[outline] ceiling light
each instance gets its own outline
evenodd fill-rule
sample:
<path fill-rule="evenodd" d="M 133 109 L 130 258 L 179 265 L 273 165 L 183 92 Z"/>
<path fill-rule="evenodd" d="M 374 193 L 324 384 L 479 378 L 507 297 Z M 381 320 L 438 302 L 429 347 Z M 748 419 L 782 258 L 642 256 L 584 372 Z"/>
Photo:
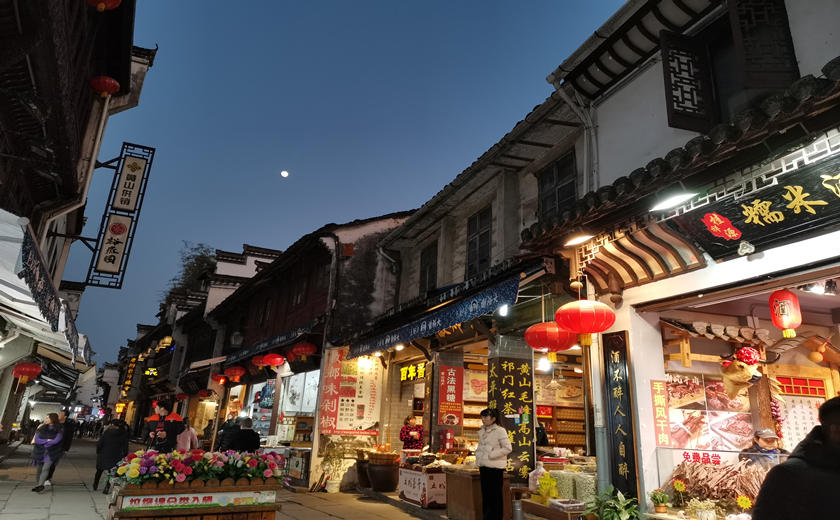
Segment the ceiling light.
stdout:
<path fill-rule="evenodd" d="M 381 357 L 382 355 L 383 354 L 379 351 L 377 351 L 372 354 L 376 357 Z"/>
<path fill-rule="evenodd" d="M 509 307 L 506 303 L 498 308 L 498 314 L 503 317 L 508 315 L 509 311 Z"/>
<path fill-rule="evenodd" d="M 578 351 L 582 349 L 581 348 L 580 345 L 576 344 L 574 345 L 568 349 L 566 349 L 570 351 L 574 350 Z"/>
<path fill-rule="evenodd" d="M 547 357 L 544 356 L 540 358 L 538 362 L 537 369 L 544 372 L 551 370 L 552 366 L 550 362 Z"/>
<path fill-rule="evenodd" d="M 568 247 L 578 245 L 583 243 L 593 238 L 593 235 L 586 232 L 582 230 L 578 230 L 571 233 L 566 239 L 564 246 Z"/>
<path fill-rule="evenodd" d="M 395 345 L 395 350 L 398 351 L 402 351 L 405 347 L 403 344 L 399 343 Z"/>
<path fill-rule="evenodd" d="M 673 208 L 690 199 L 697 195 L 697 193 L 691 192 L 682 192 L 673 194 L 662 199 L 654 206 L 649 210 L 652 212 L 657 212 Z"/>
<path fill-rule="evenodd" d="M 576 367 L 572 370 L 576 373 L 581 374 L 583 373 L 583 370 L 580 368 Z"/>

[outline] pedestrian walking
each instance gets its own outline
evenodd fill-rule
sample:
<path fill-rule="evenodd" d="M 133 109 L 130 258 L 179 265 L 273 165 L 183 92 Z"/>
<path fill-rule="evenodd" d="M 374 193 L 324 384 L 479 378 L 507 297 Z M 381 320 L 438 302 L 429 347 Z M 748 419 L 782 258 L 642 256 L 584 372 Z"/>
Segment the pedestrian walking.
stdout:
<path fill-rule="evenodd" d="M 74 420 L 68 418 L 68 413 L 65 409 L 58 412 L 58 418 L 62 431 L 63 440 L 62 441 L 62 449 L 64 453 L 70 450 L 77 426 Z M 56 460 L 49 469 L 47 479 L 44 484 L 46 486 L 51 486 L 54 473 L 59 461 L 60 460 Z"/>
<path fill-rule="evenodd" d="M 153 431 L 149 432 L 149 437 L 152 441 L 152 447 L 160 453 L 168 453 L 176 448 L 178 435 L 184 431 L 183 419 L 177 413 L 171 412 L 172 406 L 170 402 L 161 400 L 157 403 L 155 411 L 160 419 L 155 423 Z"/>
<path fill-rule="evenodd" d="M 768 473 L 762 485 L 752 513 L 752 520 L 788 520 L 837 518 L 837 491 L 840 487 L 840 397 L 835 397 L 821 404 L 818 413 L 820 425 L 815 426 L 807 436 L 796 447 L 790 455 L 787 461 L 772 468 Z"/>
<path fill-rule="evenodd" d="M 480 413 L 483 426 L 479 430 L 479 441 L 476 451 L 476 463 L 479 467 L 482 498 L 482 520 L 501 520 L 503 515 L 503 482 L 504 470 L 507 464 L 507 455 L 513 450 L 507 433 L 502 424 L 500 411 L 494 409 L 483 409 Z"/>
<path fill-rule="evenodd" d="M 198 448 L 198 441 L 197 434 L 194 428 L 192 427 L 188 418 L 183 418 L 184 430 L 177 438 L 177 449 L 180 450 L 190 451 L 194 449 Z"/>
<path fill-rule="evenodd" d="M 107 471 L 114 467 L 128 454 L 129 444 L 129 436 L 127 424 L 119 419 L 114 419 L 105 428 L 97 443 L 96 451 L 97 457 L 96 470 L 93 485 L 93 490 L 97 490 L 102 473 Z M 107 480 L 103 489 L 103 493 L 107 493 L 111 482 Z"/>
<path fill-rule="evenodd" d="M 63 436 L 58 414 L 54 413 L 50 413 L 35 433 L 33 441 L 34 445 L 32 453 L 32 462 L 37 467 L 36 476 L 36 486 L 31 489 L 35 492 L 40 492 L 44 490 L 47 478 L 50 468 L 58 462 L 64 453 L 63 446 Z"/>
<path fill-rule="evenodd" d="M 231 434 L 230 439 L 230 444 L 229 449 L 240 452 L 255 452 L 260 449 L 260 437 L 258 433 L 253 430 L 253 420 L 249 417 L 244 417 L 239 423 L 239 430 Z"/>

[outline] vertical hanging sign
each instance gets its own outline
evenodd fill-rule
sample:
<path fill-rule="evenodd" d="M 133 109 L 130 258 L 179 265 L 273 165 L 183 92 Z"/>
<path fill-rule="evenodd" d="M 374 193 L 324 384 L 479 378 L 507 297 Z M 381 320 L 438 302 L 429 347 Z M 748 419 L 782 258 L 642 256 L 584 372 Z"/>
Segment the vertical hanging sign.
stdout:
<path fill-rule="evenodd" d="M 529 472 L 534 469 L 534 433 L 533 372 L 531 359 L 500 357 L 491 357 L 489 361 L 488 388 L 488 407 L 498 409 L 504 419 L 506 429 L 512 445 L 512 451 L 509 455 L 506 470 L 511 474 L 514 481 L 521 482 L 527 480 Z"/>
<path fill-rule="evenodd" d="M 611 481 L 616 489 L 629 497 L 638 497 L 635 448 L 630 378 L 628 367 L 628 355 L 626 331 L 602 334 L 603 342 L 606 391 L 606 408 L 611 466 Z"/>
<path fill-rule="evenodd" d="M 461 425 L 463 418 L 463 367 L 446 366 L 440 365 L 439 380 L 440 384 L 439 393 L 439 404 L 438 425 L 454 426 Z"/>

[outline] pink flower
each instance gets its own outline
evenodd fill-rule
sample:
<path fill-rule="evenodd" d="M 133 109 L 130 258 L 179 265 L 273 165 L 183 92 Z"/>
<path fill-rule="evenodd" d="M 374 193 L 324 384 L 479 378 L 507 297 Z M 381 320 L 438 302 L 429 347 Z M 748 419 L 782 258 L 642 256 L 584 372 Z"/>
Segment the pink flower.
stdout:
<path fill-rule="evenodd" d="M 256 467 L 259 463 L 256 459 L 249 459 L 247 463 L 249 467 L 254 468 L 252 467 Z"/>
<path fill-rule="evenodd" d="M 213 464 L 217 467 L 220 468 L 224 466 L 224 463 L 221 461 L 217 461 Z"/>
<path fill-rule="evenodd" d="M 265 478 L 269 478 L 273 476 L 273 471 L 270 469 L 266 469 L 263 473 L 263 474 Z"/>
<path fill-rule="evenodd" d="M 183 473 L 178 473 L 175 478 L 176 481 L 178 482 L 182 482 L 186 480 L 186 475 Z"/>
<path fill-rule="evenodd" d="M 276 468 L 277 466 L 278 465 L 274 462 L 269 462 L 268 464 L 268 468 L 270 468 L 272 470 Z"/>
<path fill-rule="evenodd" d="M 193 472 L 193 468 L 188 466 L 189 467 L 185 467 L 183 471 L 185 475 L 191 475 Z"/>

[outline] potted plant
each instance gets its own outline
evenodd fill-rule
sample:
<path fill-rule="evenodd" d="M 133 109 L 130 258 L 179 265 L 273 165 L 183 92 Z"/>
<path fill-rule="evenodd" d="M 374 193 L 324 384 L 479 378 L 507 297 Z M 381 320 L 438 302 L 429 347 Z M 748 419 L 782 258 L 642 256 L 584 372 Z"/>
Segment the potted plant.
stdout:
<path fill-rule="evenodd" d="M 675 492 L 674 497 L 674 504 L 678 507 L 685 506 L 685 501 L 683 495 L 687 489 L 687 485 L 683 480 L 679 479 L 674 479 L 672 484 Z"/>
<path fill-rule="evenodd" d="M 599 520 L 634 520 L 640 518 L 637 504 L 635 498 L 625 498 L 623 494 L 619 491 L 615 491 L 613 487 L 609 486 L 605 491 L 596 496 L 594 500 L 588 504 L 588 509 L 583 513 L 586 515 L 594 514 Z"/>
<path fill-rule="evenodd" d="M 714 520 L 718 517 L 716 512 L 717 506 L 716 502 L 710 499 L 700 500 L 696 498 L 692 498 L 686 506 L 686 514 L 697 517 L 697 520 Z"/>
<path fill-rule="evenodd" d="M 326 487 L 327 492 L 338 492 L 344 468 L 344 461 L 343 454 L 338 450 L 328 449 L 320 464 L 321 469 L 325 474 L 329 476 L 329 480 L 327 480 Z"/>
<path fill-rule="evenodd" d="M 660 488 L 659 488 L 649 492 L 649 497 L 654 506 L 655 512 L 659 513 L 663 513 L 667 512 L 667 505 L 669 501 L 669 496 Z"/>

